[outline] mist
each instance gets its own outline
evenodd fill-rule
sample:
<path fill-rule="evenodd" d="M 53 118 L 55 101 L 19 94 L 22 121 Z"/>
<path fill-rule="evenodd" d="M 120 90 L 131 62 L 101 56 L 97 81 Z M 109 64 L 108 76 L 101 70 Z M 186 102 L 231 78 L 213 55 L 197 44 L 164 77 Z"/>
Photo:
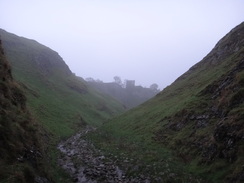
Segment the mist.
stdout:
<path fill-rule="evenodd" d="M 193 65 L 202 59 L 226 33 L 244 20 L 244 1 L 240 0 L 214 0 L 198 1 L 188 0 L 184 1 L 140 0 L 130 0 L 118 1 L 106 0 L 102 1 L 96 0 L 76 0 L 68 1 L 62 0 L 42 1 L 24 0 L 20 1 L 16 0 L 2 0 L 0 3 L 1 8 L 0 15 L 0 24 L 1 28 L 18 35 L 33 39 L 45 45 L 58 52 L 73 72 L 78 76 L 85 78 L 91 77 L 106 82 L 113 81 L 113 76 L 118 76 L 124 79 L 131 79 L 136 80 L 136 85 L 149 86 L 154 83 L 157 83 L 161 89 L 170 84 Z"/>

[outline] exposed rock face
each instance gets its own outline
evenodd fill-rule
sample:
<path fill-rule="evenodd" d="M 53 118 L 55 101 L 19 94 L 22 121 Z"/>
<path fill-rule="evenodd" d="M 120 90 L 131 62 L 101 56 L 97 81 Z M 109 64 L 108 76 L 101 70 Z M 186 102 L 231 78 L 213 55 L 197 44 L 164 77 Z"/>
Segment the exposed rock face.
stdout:
<path fill-rule="evenodd" d="M 1 40 L 0 41 L 0 107 L 1 105 L 0 112 L 0 165 L 1 163 L 0 172 L 0 183 L 3 179 L 3 183 L 7 180 L 11 182 L 34 182 L 35 176 L 34 170 L 30 170 L 39 168 L 38 161 L 41 159 L 42 155 L 40 148 L 39 140 L 37 134 L 37 128 L 33 126 L 35 125 L 26 107 L 26 98 L 23 94 L 17 83 L 13 80 L 10 67 L 7 61 L 2 47 Z M 23 170 L 17 170 L 18 165 L 27 167 Z M 10 168 L 11 166 L 17 169 Z"/>
<path fill-rule="evenodd" d="M 11 140 L 11 136 L 13 136 L 14 132 L 12 128 L 14 123 L 21 124 L 19 125 L 24 125 L 25 121 L 19 121 L 15 118 L 19 116 L 18 113 L 23 114 L 27 113 L 26 114 L 28 115 L 25 104 L 26 100 L 25 96 L 22 93 L 18 86 L 13 80 L 10 67 L 5 57 L 3 49 L 0 40 L 0 76 L 1 80 L 0 87 L 1 92 L 0 96 L 1 110 L 0 108 L 1 122 L 1 134 L 0 136 L 1 150 L 11 150 L 10 144 L 9 144 L 8 140 Z M 18 152 L 23 150 L 23 147 L 20 146 L 19 148 L 15 149 Z M 2 157 L 5 153 L 1 153 Z M 16 145 L 18 144 L 13 142 L 11 142 Z M 6 154 L 7 157 L 11 154 Z M 27 117 L 27 124 L 29 119 Z M 7 130 L 11 130 L 9 132 L 5 131 Z M 24 133 L 20 134 L 24 136 Z M 19 127 L 22 128 L 24 127 Z"/>
<path fill-rule="evenodd" d="M 1 77 L 1 81 L 12 80 L 12 77 L 10 67 L 7 61 L 6 60 L 3 48 L 2 47 L 2 42 L 0 39 L 0 52 L 1 60 L 0 64 L 1 68 L 0 67 L 1 71 L 0 75 Z"/>
<path fill-rule="evenodd" d="M 226 64 L 221 68 L 225 68 L 228 72 L 216 76 L 215 80 L 203 88 L 196 96 L 199 102 L 178 112 L 173 116 L 166 117 L 160 121 L 168 123 L 160 130 L 155 133 L 155 139 L 166 144 L 173 139 L 176 143 L 172 146 L 177 145 L 177 147 L 184 147 L 184 152 L 178 152 L 178 154 L 185 162 L 189 162 L 199 155 L 201 158 L 200 164 L 210 164 L 213 166 L 218 161 L 224 161 L 220 168 L 224 169 L 228 166 L 234 167 L 231 173 L 225 177 L 226 181 L 233 182 L 244 181 L 244 170 L 240 162 L 243 157 L 244 137 L 244 115 L 243 111 L 244 95 L 244 22 L 234 29 L 218 42 L 214 49 L 200 62 L 193 67 L 176 81 L 184 80 L 197 70 L 204 72 L 211 67 L 219 67 L 219 64 Z M 182 134 L 183 139 L 178 139 L 173 136 L 175 135 Z M 216 72 L 221 71 L 219 68 Z"/>

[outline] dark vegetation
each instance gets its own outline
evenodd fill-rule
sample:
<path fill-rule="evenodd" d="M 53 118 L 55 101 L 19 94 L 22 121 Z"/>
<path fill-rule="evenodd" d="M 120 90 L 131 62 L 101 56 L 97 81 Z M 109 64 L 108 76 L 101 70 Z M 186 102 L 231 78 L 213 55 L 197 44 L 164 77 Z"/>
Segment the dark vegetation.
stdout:
<path fill-rule="evenodd" d="M 244 71 L 244 23 L 242 23 L 221 39 L 210 53 L 201 61 L 191 68 L 171 85 L 166 88 L 155 97 L 138 107 L 110 120 L 100 128 L 99 133 L 93 134 L 90 138 L 97 143 L 99 147 L 115 156 L 119 154 L 133 160 L 130 162 L 138 165 L 138 169 L 132 169 L 128 170 L 131 174 L 135 174 L 143 172 L 153 177 L 156 175 L 161 175 L 162 180 L 153 179 L 157 182 L 165 181 L 174 182 L 244 182 L 244 171 L 243 167 L 244 163 L 244 103 L 244 85 L 243 81 Z M 126 166 L 122 157 L 119 161 Z"/>
<path fill-rule="evenodd" d="M 136 86 L 134 80 L 127 80 L 123 83 L 120 78 L 120 77 L 116 76 L 114 77 L 115 81 L 113 82 L 105 83 L 99 80 L 95 80 L 91 78 L 87 78 L 86 80 L 90 86 L 91 86 L 100 92 L 108 95 L 119 101 L 121 103 L 127 108 L 125 109 L 130 109 L 139 105 L 148 100 L 156 95 L 159 91 L 157 84 L 153 84 L 148 88 L 140 86 Z"/>
<path fill-rule="evenodd" d="M 46 171 L 47 159 L 45 156 L 45 151 L 46 147 L 41 139 L 44 139 L 44 135 L 47 135 L 44 130 L 39 127 L 27 109 L 26 104 L 26 99 L 19 85 L 14 81 L 9 63 L 7 62 L 5 54 L 3 50 L 1 40 L 0 41 L 0 102 L 1 106 L 0 111 L 0 182 L 34 182 L 35 179 L 44 180 L 43 176 L 48 178 L 48 171 Z"/>
<path fill-rule="evenodd" d="M 2 81 L 2 90 L 6 90 L 6 94 L 17 100 L 10 100 L 8 104 L 3 104 L 14 109 L 15 114 L 11 114 L 5 109 L 3 109 L 4 113 L 8 113 L 9 117 L 3 116 L 1 118 L 8 118 L 2 120 L 4 124 L 14 126 L 10 134 L 5 128 L 1 131 L 1 135 L 5 133 L 4 139 L 2 143 L 8 144 L 10 147 L 19 145 L 25 147 L 22 143 L 26 142 L 28 146 L 32 146 L 27 143 L 32 143 L 44 140 L 47 147 L 46 149 L 49 160 L 48 170 L 52 176 L 48 181 L 64 182 L 66 181 L 62 171 L 56 167 L 56 160 L 59 155 L 56 146 L 59 141 L 70 136 L 88 124 L 95 126 L 101 125 L 105 120 L 123 112 L 124 108 L 120 103 L 108 96 L 99 93 L 88 85 L 84 80 L 75 76 L 62 59 L 56 52 L 42 45 L 35 41 L 20 37 L 0 29 L 0 34 L 5 52 L 5 54 L 12 68 L 13 77 L 19 84 L 19 88 L 15 88 L 13 83 L 8 90 L 5 86 L 7 83 Z M 42 129 L 46 130 L 44 137 L 35 137 L 36 131 L 34 124 L 28 125 L 31 118 L 38 122 Z M 28 108 L 32 116 L 22 106 L 25 100 Z M 7 71 L 2 74 L 7 82 L 8 77 Z M 8 121 L 20 120 L 21 122 L 12 124 Z M 8 175 L 13 176 L 15 170 L 13 167 L 9 167 L 14 171 Z M 4 154 L 8 154 L 11 149 L 5 149 Z M 4 166 L 1 165 L 1 170 L 6 170 Z M 6 175 L 2 171 L 1 176 Z M 9 66 L 5 63 L 4 67 Z M 25 136 L 25 134 L 34 134 L 30 135 Z M 12 141 L 7 139 L 11 137 Z M 22 109 L 23 113 L 19 114 Z M 26 128 L 21 128 L 26 125 Z M 18 93 L 24 93 L 24 95 Z"/>
<path fill-rule="evenodd" d="M 35 179 L 40 182 L 48 181 L 53 182 L 71 182 L 54 163 L 59 155 L 56 149 L 57 142 L 70 136 L 88 124 L 100 127 L 96 132 L 87 137 L 110 158 L 115 160 L 118 165 L 124 169 L 129 176 L 137 175 L 148 177 L 155 182 L 244 182 L 244 127 L 244 93 L 244 23 L 242 23 L 221 39 L 207 56 L 181 76 L 172 84 L 159 93 L 155 97 L 139 106 L 128 111 L 119 116 L 124 110 L 121 104 L 107 95 L 98 92 L 82 79 L 75 76 L 57 53 L 34 41 L 19 37 L 1 30 L 0 33 L 5 52 L 1 48 L 0 97 L 1 106 L 0 113 L 0 133 L 0 182 L 31 182 Z M 7 62 L 5 56 L 9 60 L 13 70 L 13 78 Z M 49 162 L 49 167 L 45 167 L 47 158 Z M 19 84 L 12 79 L 15 78 Z"/>

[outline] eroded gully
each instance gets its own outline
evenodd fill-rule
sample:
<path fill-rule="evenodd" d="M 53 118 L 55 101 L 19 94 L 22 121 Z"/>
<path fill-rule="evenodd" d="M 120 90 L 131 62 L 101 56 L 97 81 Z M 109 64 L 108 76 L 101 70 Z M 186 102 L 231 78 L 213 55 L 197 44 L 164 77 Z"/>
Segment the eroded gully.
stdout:
<path fill-rule="evenodd" d="M 104 156 L 102 152 L 94 147 L 92 143 L 87 141 L 84 137 L 89 133 L 95 129 L 87 126 L 86 128 L 75 135 L 66 140 L 62 142 L 58 145 L 58 149 L 62 152 L 62 156 L 59 158 L 58 163 L 72 178 L 73 182 L 82 183 L 140 183 L 150 183 L 149 178 L 143 177 L 127 177 L 123 170 L 119 169 L 121 168 L 116 165 L 116 162 L 109 158 Z"/>

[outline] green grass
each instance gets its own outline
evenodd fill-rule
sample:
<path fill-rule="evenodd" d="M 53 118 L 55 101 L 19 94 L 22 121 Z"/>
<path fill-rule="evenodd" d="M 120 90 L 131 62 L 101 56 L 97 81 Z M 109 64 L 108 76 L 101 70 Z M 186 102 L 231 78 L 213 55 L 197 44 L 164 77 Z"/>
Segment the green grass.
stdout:
<path fill-rule="evenodd" d="M 117 154 L 121 152 L 139 161 L 144 163 L 144 165 L 157 163 L 162 159 L 168 162 L 172 172 L 176 173 L 183 172 L 177 176 L 180 180 L 185 180 L 185 175 L 193 174 L 197 177 L 199 176 L 209 182 L 221 182 L 229 175 L 234 175 L 233 171 L 235 166 L 239 167 L 244 163 L 243 159 L 232 163 L 226 161 L 218 158 L 210 164 L 201 164 L 202 159 L 200 150 L 190 146 L 195 142 L 199 142 L 205 138 L 208 140 L 205 145 L 217 142 L 212 140 L 216 124 L 224 119 L 212 119 L 208 121 L 207 127 L 204 127 L 195 129 L 195 124 L 187 120 L 185 125 L 178 131 L 172 130 L 167 126 L 174 123 L 179 124 L 188 115 L 192 114 L 197 115 L 208 113 L 211 106 L 217 106 L 226 111 L 229 119 L 226 123 L 242 125 L 243 121 L 243 103 L 232 108 L 228 105 L 234 101 L 243 99 L 243 71 L 238 71 L 235 76 L 229 87 L 224 90 L 221 94 L 221 98 L 215 100 L 211 98 L 214 91 L 209 90 L 222 82 L 222 78 L 231 73 L 231 72 L 243 58 L 244 50 L 242 46 L 238 52 L 233 52 L 233 54 L 226 55 L 219 60 L 211 53 L 204 61 L 200 62 L 186 73 L 175 81 L 173 84 L 166 88 L 154 98 L 146 102 L 138 107 L 126 112 L 120 116 L 113 118 L 103 125 L 99 130 L 100 133 L 92 134 L 91 139 L 96 142 L 97 146 L 105 151 Z M 160 133 L 161 137 L 160 141 L 156 141 L 152 138 L 155 137 L 155 133 Z M 240 87 L 237 92 L 232 92 L 232 86 Z M 222 45 L 229 44 L 226 38 L 222 40 Z M 162 166 L 156 172 L 164 171 L 166 167 Z M 243 157 L 239 149 L 237 157 Z M 241 171 L 241 168 L 236 168 L 236 172 Z"/>
<path fill-rule="evenodd" d="M 48 136 L 45 143 L 48 144 L 48 154 L 50 154 L 51 169 L 45 171 L 50 171 L 57 183 L 58 182 L 71 182 L 62 176 L 63 172 L 57 168 L 56 160 L 59 155 L 57 151 L 56 146 L 59 141 L 67 138 L 82 128 L 86 125 L 99 126 L 108 119 L 123 112 L 124 110 L 123 106 L 118 102 L 108 96 L 104 96 L 89 87 L 82 79 L 75 76 L 57 53 L 35 41 L 13 35 L 2 30 L 0 30 L 1 37 L 7 58 L 9 61 L 11 66 L 14 79 L 18 81 L 22 87 L 27 98 L 27 106 L 35 121 L 46 131 L 44 136 Z"/>
<path fill-rule="evenodd" d="M 3 31 L 0 31 L 7 57 L 11 64 L 13 71 L 14 78 L 23 84 L 27 96 L 27 100 L 30 110 L 34 113 L 36 118 L 40 121 L 42 125 L 57 137 L 65 138 L 74 133 L 79 125 L 81 119 L 88 124 L 97 126 L 102 124 L 107 119 L 123 111 L 124 110 L 121 104 L 109 97 L 103 96 L 90 88 L 85 83 L 85 82 L 73 75 L 61 58 L 59 57 L 57 53 L 42 45 L 32 40 L 25 39 Z"/>
<path fill-rule="evenodd" d="M 235 105 L 243 96 L 243 71 L 236 72 L 229 88 L 225 88 L 217 99 L 213 99 L 212 95 L 223 81 L 234 69 L 243 58 L 244 50 L 242 45 L 237 46 L 239 50 L 230 54 L 228 49 L 235 44 L 240 44 L 238 34 L 228 35 L 218 44 L 219 49 L 215 48 L 203 61 L 198 63 L 155 97 L 142 105 L 112 119 L 110 118 L 122 112 L 124 108 L 115 101 L 100 94 L 88 87 L 85 83 L 74 76 L 56 53 L 33 41 L 17 37 L 1 31 L 2 37 L 6 47 L 7 54 L 14 71 L 14 77 L 23 84 L 28 100 L 28 106 L 35 117 L 52 135 L 51 147 L 52 159 L 56 159 L 58 155 L 55 145 L 58 140 L 66 138 L 81 128 L 84 123 L 100 127 L 97 132 L 88 137 L 111 158 L 121 157 L 117 161 L 125 168 L 124 158 L 129 158 L 132 165 L 138 165 L 136 169 L 131 166 L 127 167 L 129 174 L 134 175 L 144 173 L 153 176 L 160 175 L 167 182 L 198 182 L 202 180 L 209 182 L 222 182 L 227 177 L 235 177 L 240 173 L 243 162 L 243 144 L 238 142 L 237 160 L 232 163 L 217 157 L 215 161 L 209 162 L 202 157 L 203 152 L 202 147 L 207 148 L 211 143 L 221 147 L 225 142 L 216 142 L 214 135 L 217 124 L 221 122 L 228 127 L 240 127 L 238 133 L 242 133 L 241 127 L 243 118 L 243 103 Z M 196 124 L 188 119 L 190 114 L 201 115 L 207 113 L 213 105 L 226 112 L 227 118 L 214 118 L 208 121 L 208 126 L 196 128 Z M 54 172 L 56 179 L 60 178 L 60 170 Z M 192 145 L 196 142 L 202 143 L 198 148 Z M 172 125 L 182 125 L 178 129 L 174 129 Z M 218 55 L 220 49 L 224 50 L 222 55 Z M 238 91 L 232 92 L 235 87 L 239 87 Z M 54 62 L 55 68 L 48 62 Z M 55 162 L 51 164 L 56 167 Z"/>

